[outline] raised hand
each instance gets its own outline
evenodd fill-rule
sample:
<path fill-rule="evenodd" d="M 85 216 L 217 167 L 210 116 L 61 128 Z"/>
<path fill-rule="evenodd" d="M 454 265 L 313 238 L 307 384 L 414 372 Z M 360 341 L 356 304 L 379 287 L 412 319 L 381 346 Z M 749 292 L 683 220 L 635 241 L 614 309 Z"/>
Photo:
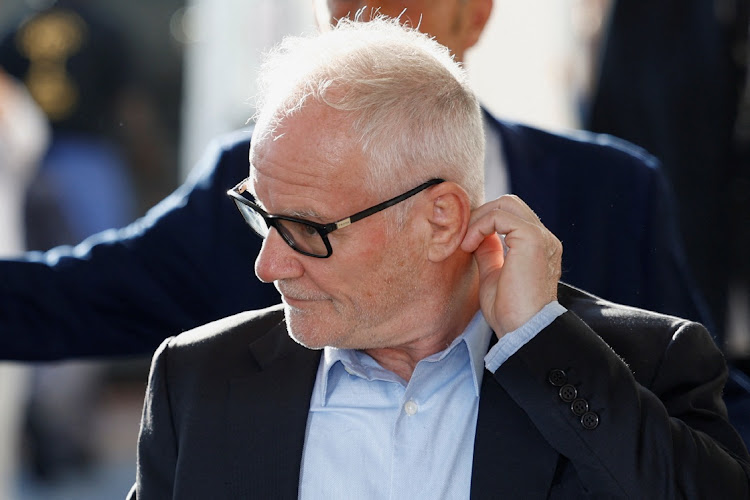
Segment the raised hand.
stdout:
<path fill-rule="evenodd" d="M 487 321 L 499 337 L 520 327 L 535 315 L 548 303 L 557 299 L 557 283 L 561 274 L 562 244 L 541 222 L 534 212 L 516 195 L 505 195 L 478 208 L 472 214 L 469 226 L 461 247 L 465 252 L 473 252 L 480 273 L 480 307 Z M 500 236 L 504 235 L 505 249 Z"/>

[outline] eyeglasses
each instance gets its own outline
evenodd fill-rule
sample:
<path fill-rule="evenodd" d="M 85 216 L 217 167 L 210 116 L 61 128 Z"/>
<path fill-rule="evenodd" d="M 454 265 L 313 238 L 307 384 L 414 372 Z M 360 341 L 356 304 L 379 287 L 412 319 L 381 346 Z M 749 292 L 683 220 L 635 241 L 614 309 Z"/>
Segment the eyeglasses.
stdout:
<path fill-rule="evenodd" d="M 338 221 L 327 224 L 321 224 L 294 217 L 268 214 L 255 203 L 242 195 L 246 190 L 247 178 L 226 192 L 233 200 L 244 219 L 254 232 L 263 238 L 267 237 L 271 227 L 275 228 L 289 246 L 296 251 L 305 255 L 320 258 L 328 258 L 333 252 L 328 238 L 328 234 L 399 203 L 434 185 L 444 182 L 444 179 L 432 179 L 400 195 Z"/>

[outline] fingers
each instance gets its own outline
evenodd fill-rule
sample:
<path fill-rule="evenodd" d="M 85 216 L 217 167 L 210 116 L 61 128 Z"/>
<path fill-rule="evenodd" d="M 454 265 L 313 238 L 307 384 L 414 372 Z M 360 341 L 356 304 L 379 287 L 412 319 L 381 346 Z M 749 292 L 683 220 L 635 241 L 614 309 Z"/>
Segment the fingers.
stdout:
<path fill-rule="evenodd" d="M 472 253 L 478 266 L 480 281 L 480 305 L 487 320 L 499 336 L 519 327 L 549 302 L 556 299 L 557 282 L 561 271 L 562 244 L 541 222 L 532 209 L 516 196 L 503 196 L 476 209 L 472 214 L 467 232 L 461 246 L 462 250 Z M 504 250 L 500 235 L 504 235 L 507 252 Z"/>
<path fill-rule="evenodd" d="M 509 194 L 492 201 L 486 203 L 475 210 L 472 214 L 471 223 L 480 218 L 488 212 L 499 209 L 514 215 L 528 222 L 541 224 L 540 220 L 529 206 L 517 196 Z"/>
<path fill-rule="evenodd" d="M 481 206 L 472 213 L 468 230 L 461 247 L 466 252 L 475 252 L 485 238 L 495 233 L 507 235 L 528 226 L 527 230 L 536 227 L 544 228 L 540 220 L 533 211 L 521 199 L 514 195 L 506 195 Z"/>

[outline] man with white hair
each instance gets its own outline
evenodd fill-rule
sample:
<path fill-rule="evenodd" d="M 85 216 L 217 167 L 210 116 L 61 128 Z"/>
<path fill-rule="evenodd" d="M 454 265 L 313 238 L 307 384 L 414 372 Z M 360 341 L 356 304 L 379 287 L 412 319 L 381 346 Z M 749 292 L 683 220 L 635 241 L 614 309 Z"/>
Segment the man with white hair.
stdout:
<path fill-rule="evenodd" d="M 368 23 L 343 22 L 334 30 L 313 38 L 287 38 L 263 68 L 265 83 L 252 143 L 250 175 L 228 192 L 245 220 L 264 241 L 254 267 L 261 281 L 275 283 L 284 304 L 233 316 L 166 340 L 154 354 L 139 438 L 137 479 L 131 498 L 466 498 L 697 497 L 740 498 L 749 495 L 750 456 L 727 419 L 720 393 L 727 375 L 723 358 L 702 325 L 607 302 L 560 283 L 562 245 L 523 201 L 511 194 L 483 204 L 483 129 L 480 109 L 462 71 L 443 46 L 392 19 Z"/>
<path fill-rule="evenodd" d="M 30 253 L 19 259 L 0 261 L 0 359 L 51 360 L 78 357 L 145 354 L 153 351 L 165 337 L 247 309 L 268 306 L 278 300 L 277 292 L 255 280 L 230 284 L 222 277 L 239 270 L 252 274 L 251 256 L 260 246 L 228 214 L 235 210 L 222 194 L 246 173 L 250 136 L 245 130 L 217 139 L 186 182 L 142 218 L 124 228 L 102 232 L 73 247 L 60 247 L 44 253 Z M 489 200 L 510 192 L 523 198 L 566 245 L 563 280 L 614 301 L 709 323 L 686 266 L 667 187 L 656 160 L 641 149 L 611 137 L 581 134 L 564 136 L 497 119 L 485 111 L 483 115 L 486 136 L 485 197 Z M 447 46 L 459 61 L 478 39 L 493 5 L 491 0 L 377 0 L 366 4 L 396 16 L 406 8 L 403 17 Z M 314 5 L 322 29 L 365 4 L 359 0 L 317 0 Z M 224 243 L 231 239 L 238 242 L 233 246 Z"/>
<path fill-rule="evenodd" d="M 249 276 L 253 269 L 247 255 L 258 253 L 259 245 L 226 214 L 234 209 L 222 195 L 246 170 L 250 136 L 246 130 L 218 138 L 184 184 L 140 219 L 123 228 L 101 232 L 73 247 L 59 247 L 43 253 L 31 252 L 15 259 L 0 260 L 0 358 L 24 361 L 149 354 L 165 337 L 244 310 L 268 306 L 279 300 L 274 288 L 253 280 L 228 284 L 222 277 L 244 268 Z M 657 160 L 642 149 L 610 136 L 580 133 L 570 135 L 553 133 L 498 119 L 485 111 L 483 115 L 487 145 L 485 165 L 485 197 L 489 200 L 511 192 L 521 197 L 566 245 L 562 279 L 609 300 L 700 321 L 710 327 L 721 347 L 722 332 L 714 331 L 712 320 L 694 283 L 684 255 L 671 195 Z M 317 0 L 313 3 L 321 29 L 365 5 L 396 16 L 406 9 L 402 18 L 433 36 L 461 60 L 479 38 L 492 9 L 493 0 Z M 735 425 L 744 426 L 745 442 L 750 442 L 747 426 L 748 379 L 734 369 L 725 398 Z M 238 242 L 234 246 L 222 244 L 232 238 Z"/>
<path fill-rule="evenodd" d="M 236 273 L 252 274 L 252 256 L 259 252 L 259 245 L 230 215 L 235 208 L 222 194 L 246 173 L 250 134 L 244 130 L 217 139 L 185 183 L 142 218 L 124 228 L 102 232 L 73 247 L 60 247 L 44 253 L 29 253 L 18 259 L 0 261 L 0 358 L 18 360 L 54 360 L 70 358 L 150 354 L 165 337 L 241 311 L 268 306 L 278 301 L 278 292 L 254 279 L 229 283 L 223 276 Z M 488 201 L 510 192 L 522 198 L 566 246 L 562 280 L 610 300 L 703 322 L 711 329 L 712 322 L 692 280 L 685 260 L 669 190 L 656 159 L 641 149 L 609 136 L 587 134 L 561 135 L 498 119 L 483 111 L 486 144 L 485 197 Z M 403 14 L 402 19 L 435 37 L 460 61 L 480 37 L 492 9 L 493 0 L 317 0 L 313 3 L 321 30 L 365 5 L 390 15 Z M 734 370 L 726 398 L 733 424 L 747 426 L 748 389 L 742 388 L 740 374 Z"/>

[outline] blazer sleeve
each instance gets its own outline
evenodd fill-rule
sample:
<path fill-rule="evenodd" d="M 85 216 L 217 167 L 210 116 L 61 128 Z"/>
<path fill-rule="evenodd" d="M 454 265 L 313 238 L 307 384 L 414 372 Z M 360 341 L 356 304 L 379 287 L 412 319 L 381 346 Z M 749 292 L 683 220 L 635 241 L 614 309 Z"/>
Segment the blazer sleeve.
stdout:
<path fill-rule="evenodd" d="M 638 498 L 748 498 L 749 492 L 750 460 L 741 439 L 727 421 L 721 393 L 727 374 L 725 361 L 702 325 L 675 318 L 667 332 L 661 332 L 665 341 L 661 349 L 650 349 L 630 341 L 622 345 L 636 345 L 631 352 L 616 351 L 573 313 L 567 312 L 522 348 L 494 373 L 495 379 L 527 414 L 547 442 L 571 463 L 581 482 L 595 496 Z M 642 337 L 648 346 L 652 346 L 654 335 Z"/>
<path fill-rule="evenodd" d="M 75 247 L 59 247 L 44 253 L 28 253 L 19 259 L 0 261 L 0 359 L 27 360 L 49 360 L 75 357 L 150 354 L 164 338 L 207 322 L 245 310 L 265 307 L 278 302 L 278 295 L 272 286 L 262 284 L 254 277 L 253 264 L 261 243 L 245 225 L 225 191 L 247 176 L 249 137 L 236 135 L 221 143 L 215 143 L 184 184 L 140 219 L 122 229 L 106 231 L 91 237 Z"/>
<path fill-rule="evenodd" d="M 157 350 L 153 357 L 145 399 L 138 442 L 137 457 L 136 482 L 128 498 L 137 498 L 141 500 L 173 498 L 178 447 L 168 384 L 167 363 L 169 338 Z"/>

